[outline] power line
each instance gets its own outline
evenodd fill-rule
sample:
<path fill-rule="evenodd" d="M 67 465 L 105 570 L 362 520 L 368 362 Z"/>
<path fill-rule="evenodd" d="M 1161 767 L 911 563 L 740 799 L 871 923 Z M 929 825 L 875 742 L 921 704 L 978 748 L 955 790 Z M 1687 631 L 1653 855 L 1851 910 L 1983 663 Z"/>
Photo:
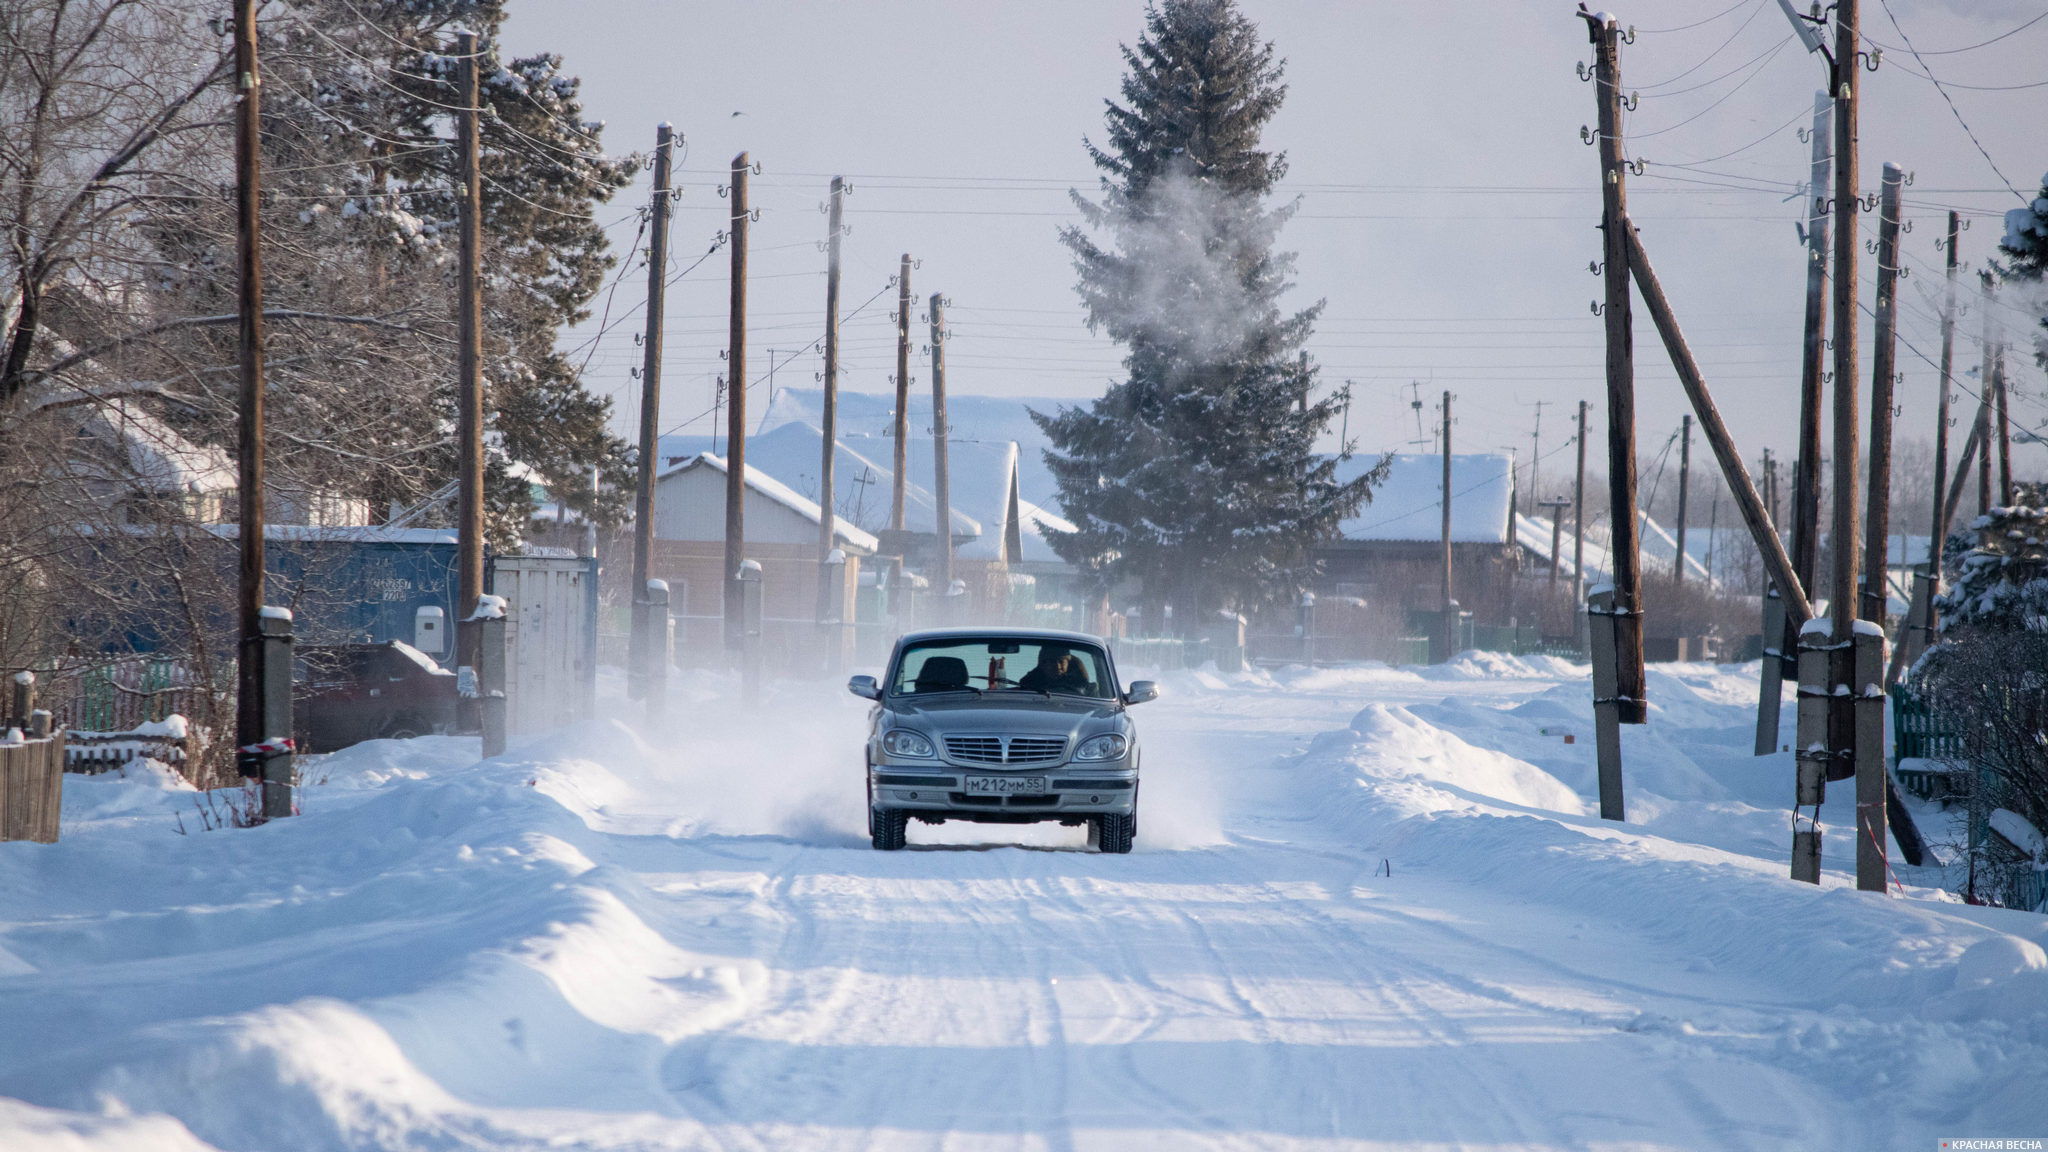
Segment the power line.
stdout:
<path fill-rule="evenodd" d="M 1944 50 L 1931 50 L 1924 53 L 1912 53 L 1917 57 L 1956 54 L 1975 50 L 2006 39 L 2048 19 L 2048 12 L 2045 12 L 2006 32 L 1975 44 L 1959 48 Z M 1864 39 L 1880 47 L 1889 48 L 1894 46 L 1882 44 L 1865 35 Z"/>
<path fill-rule="evenodd" d="M 1925 78 L 1932 82 L 1973 144 L 2010 191 L 2024 203 L 2028 203 L 2028 198 L 2020 193 L 1997 165 L 1962 115 L 1942 82 L 1935 78 L 1918 51 L 1914 47 L 1890 7 L 1889 0 L 1880 0 L 1880 4 L 1895 29 L 1910 52 L 1926 72 Z"/>

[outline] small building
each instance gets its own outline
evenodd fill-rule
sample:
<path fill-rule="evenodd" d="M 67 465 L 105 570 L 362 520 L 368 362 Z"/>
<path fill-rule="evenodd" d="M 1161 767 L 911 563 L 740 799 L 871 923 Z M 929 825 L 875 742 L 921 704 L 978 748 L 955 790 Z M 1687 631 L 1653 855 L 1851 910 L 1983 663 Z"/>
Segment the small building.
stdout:
<path fill-rule="evenodd" d="M 1317 549 L 1321 570 L 1313 585 L 1317 594 L 1354 598 L 1400 612 L 1440 612 L 1443 568 L 1443 456 L 1434 454 L 1392 454 L 1387 475 L 1356 515 L 1341 522 L 1338 537 Z M 1512 611 L 1513 581 L 1521 560 L 1513 532 L 1515 485 L 1512 456 L 1502 453 L 1452 454 L 1450 476 L 1452 593 L 1463 609 L 1485 623 L 1504 623 Z M 1380 458 L 1360 453 L 1337 465 L 1337 480 L 1347 482 L 1376 467 Z"/>
<path fill-rule="evenodd" d="M 669 583 L 672 614 L 677 617 L 678 660 L 713 658 L 724 649 L 725 511 L 728 460 L 706 451 L 665 467 L 657 476 L 651 575 Z M 822 566 L 818 553 L 821 510 L 818 504 L 749 462 L 745 469 L 745 556 L 762 564 L 763 615 L 768 648 L 790 659 L 815 647 L 817 597 Z M 853 620 L 853 598 L 863 560 L 877 552 L 877 538 L 854 524 L 835 517 L 834 540 L 847 562 L 835 576 L 839 619 Z M 629 557 L 607 566 L 614 572 L 631 571 Z"/>
<path fill-rule="evenodd" d="M 1073 529 L 1064 519 L 1023 497 L 1021 452 L 1016 441 L 948 439 L 950 526 L 953 548 L 953 576 L 967 587 L 966 619 L 1007 620 L 1016 609 L 1062 596 L 1073 571 L 1051 549 L 1044 532 Z M 877 540 L 868 552 L 902 556 L 907 569 L 928 576 L 935 572 L 938 518 L 932 438 L 912 438 L 906 445 L 905 526 L 901 536 L 891 531 L 895 441 L 891 437 L 855 432 L 835 441 L 833 488 L 836 522 L 855 526 Z M 746 440 L 748 473 L 761 472 L 816 508 L 823 431 L 803 420 L 789 420 Z M 671 467 L 709 451 L 711 437 L 670 437 L 661 442 L 662 460 Z M 722 540 L 722 491 L 716 506 L 715 538 Z M 755 556 L 753 516 L 748 512 L 748 553 Z M 879 568 L 866 565 L 872 586 Z M 945 591 L 927 586 L 926 595 Z M 817 536 L 814 518 L 809 538 Z"/>

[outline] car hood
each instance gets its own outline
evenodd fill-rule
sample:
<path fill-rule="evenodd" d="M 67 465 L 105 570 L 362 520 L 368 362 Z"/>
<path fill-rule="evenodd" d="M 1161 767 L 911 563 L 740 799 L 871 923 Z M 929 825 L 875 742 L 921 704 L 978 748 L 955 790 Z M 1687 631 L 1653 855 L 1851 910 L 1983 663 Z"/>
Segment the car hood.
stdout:
<path fill-rule="evenodd" d="M 1006 735 L 1077 735 L 1086 730 L 1105 730 L 1120 711 L 1114 701 L 1032 695 L 993 695 L 978 697 L 968 694 L 950 694 L 942 699 L 907 698 L 890 701 L 889 709 L 896 718 L 938 734 L 995 733 Z"/>

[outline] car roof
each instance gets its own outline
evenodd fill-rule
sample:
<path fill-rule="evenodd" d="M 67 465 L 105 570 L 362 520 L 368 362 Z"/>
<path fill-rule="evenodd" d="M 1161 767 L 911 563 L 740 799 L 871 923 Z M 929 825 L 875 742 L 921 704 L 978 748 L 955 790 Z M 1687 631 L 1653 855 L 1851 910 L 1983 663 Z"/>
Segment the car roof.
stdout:
<path fill-rule="evenodd" d="M 982 627 L 956 627 L 924 629 L 903 634 L 898 638 L 897 646 L 937 639 L 995 637 L 1032 641 L 1057 641 L 1106 648 L 1107 644 L 1101 637 L 1079 632 L 1056 629 L 986 626 Z"/>

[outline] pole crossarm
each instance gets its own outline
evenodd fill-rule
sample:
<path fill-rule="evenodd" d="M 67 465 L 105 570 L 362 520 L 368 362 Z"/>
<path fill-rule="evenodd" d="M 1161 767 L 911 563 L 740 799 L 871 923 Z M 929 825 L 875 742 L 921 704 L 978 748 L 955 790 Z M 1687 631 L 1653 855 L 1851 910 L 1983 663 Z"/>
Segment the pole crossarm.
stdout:
<path fill-rule="evenodd" d="M 1701 426 L 1759 551 L 1770 579 L 1779 587 L 1787 616 L 1798 627 L 1813 617 L 1812 607 L 1781 540 L 1774 530 L 1760 496 L 1709 393 L 1704 377 L 1686 342 L 1631 221 L 1623 221 L 1628 264 Z"/>

